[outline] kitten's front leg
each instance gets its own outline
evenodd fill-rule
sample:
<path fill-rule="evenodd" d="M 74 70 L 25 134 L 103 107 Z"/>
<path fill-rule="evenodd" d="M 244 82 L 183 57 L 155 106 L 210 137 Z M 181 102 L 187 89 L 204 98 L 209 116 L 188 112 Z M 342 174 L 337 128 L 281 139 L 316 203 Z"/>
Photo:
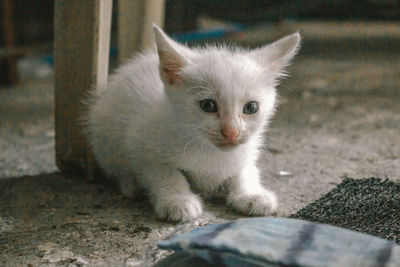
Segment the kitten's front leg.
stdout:
<path fill-rule="evenodd" d="M 259 171 L 255 165 L 249 165 L 243 169 L 240 175 L 231 179 L 228 184 L 228 190 L 227 203 L 241 213 L 246 215 L 255 216 L 264 216 L 275 212 L 277 208 L 277 197 L 273 192 L 262 187 L 259 177 Z"/>
<path fill-rule="evenodd" d="M 159 219 L 163 220 L 174 221 L 172 222 L 187 221 L 196 218 L 202 213 L 202 206 L 200 198 L 192 192 L 191 193 L 190 187 L 185 177 L 177 170 L 171 167 L 165 166 L 153 166 L 142 173 L 142 183 L 147 190 L 152 204 L 156 214 Z"/>

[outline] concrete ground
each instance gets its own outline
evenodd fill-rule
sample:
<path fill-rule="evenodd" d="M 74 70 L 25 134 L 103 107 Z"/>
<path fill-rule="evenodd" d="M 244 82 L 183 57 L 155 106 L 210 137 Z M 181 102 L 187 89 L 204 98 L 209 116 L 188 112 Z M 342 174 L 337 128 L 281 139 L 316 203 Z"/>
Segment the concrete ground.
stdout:
<path fill-rule="evenodd" d="M 57 171 L 54 158 L 53 84 L 51 79 L 24 81 L 14 88 L 0 88 L 0 266 L 26 265 L 30 263 L 34 266 L 82 266 L 86 265 L 135 266 L 148 266 L 170 253 L 157 249 L 156 244 L 160 239 L 212 222 L 221 222 L 241 217 L 218 201 L 205 202 L 205 214 L 196 221 L 176 225 L 157 221 L 152 213 L 150 205 L 144 200 L 130 200 L 123 198 L 113 187 L 103 184 L 85 182 L 83 177 L 75 174 L 62 174 Z M 375 176 L 400 182 L 400 50 L 392 45 L 400 42 L 399 35 L 368 36 L 368 31 L 361 27 L 367 35 L 340 37 L 341 30 L 323 41 L 311 30 L 303 29 L 304 42 L 302 51 L 290 69 L 292 75 L 279 86 L 281 104 L 266 140 L 265 154 L 260 160 L 265 185 L 277 193 L 280 205 L 278 216 L 288 216 L 331 190 L 345 177 L 359 178 Z"/>

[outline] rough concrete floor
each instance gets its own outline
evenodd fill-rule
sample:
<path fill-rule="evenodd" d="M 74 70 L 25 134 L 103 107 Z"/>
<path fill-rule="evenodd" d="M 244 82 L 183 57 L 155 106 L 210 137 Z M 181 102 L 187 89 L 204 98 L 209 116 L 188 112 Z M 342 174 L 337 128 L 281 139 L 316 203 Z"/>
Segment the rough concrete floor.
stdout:
<path fill-rule="evenodd" d="M 205 214 L 195 222 L 175 225 L 156 221 L 146 200 L 129 200 L 124 198 L 108 185 L 87 183 L 78 175 L 58 173 L 54 164 L 53 87 L 51 81 L 25 82 L 15 88 L 0 89 L 0 266 L 28 265 L 41 266 L 73 265 L 148 266 L 169 253 L 156 249 L 156 242 L 178 232 L 186 231 L 201 224 L 234 219 L 240 217 L 218 201 L 205 203 Z M 375 176 L 400 182 L 400 53 L 395 51 L 355 49 L 314 49 L 305 39 L 303 52 L 298 56 L 291 70 L 292 76 L 280 86 L 281 104 L 266 140 L 265 154 L 260 161 L 265 185 L 278 193 L 280 205 L 279 216 L 288 216 L 320 197 L 340 183 L 343 177 L 361 178 Z M 279 175 L 283 171 L 290 175 Z"/>

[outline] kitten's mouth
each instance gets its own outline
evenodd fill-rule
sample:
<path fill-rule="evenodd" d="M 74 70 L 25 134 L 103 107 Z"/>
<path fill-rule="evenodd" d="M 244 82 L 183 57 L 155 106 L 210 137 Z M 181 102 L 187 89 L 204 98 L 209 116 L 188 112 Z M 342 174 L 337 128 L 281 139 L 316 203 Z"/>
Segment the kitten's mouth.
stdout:
<path fill-rule="evenodd" d="M 238 144 L 234 143 L 229 143 L 230 142 L 226 143 L 217 143 L 216 145 L 217 147 L 222 149 L 227 150 L 235 148 Z"/>
<path fill-rule="evenodd" d="M 246 139 L 243 138 L 237 139 L 236 140 L 232 142 L 225 139 L 217 138 L 210 138 L 211 143 L 215 145 L 217 148 L 221 150 L 225 150 L 225 151 L 234 149 L 238 147 L 246 142 Z"/>
<path fill-rule="evenodd" d="M 220 149 L 223 150 L 231 150 L 238 147 L 240 144 L 244 144 L 243 143 L 242 141 L 238 141 L 231 143 L 233 142 L 228 142 L 224 141 L 220 142 L 216 141 L 218 142 L 214 142 L 215 146 Z"/>

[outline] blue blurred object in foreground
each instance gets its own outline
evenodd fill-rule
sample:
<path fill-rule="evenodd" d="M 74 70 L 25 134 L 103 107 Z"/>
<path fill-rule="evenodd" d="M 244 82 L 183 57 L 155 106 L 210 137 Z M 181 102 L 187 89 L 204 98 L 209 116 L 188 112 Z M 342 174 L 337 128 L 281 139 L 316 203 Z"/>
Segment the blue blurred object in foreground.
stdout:
<path fill-rule="evenodd" d="M 160 262 L 155 266 L 184 266 L 190 263 L 192 267 L 203 265 L 207 263 L 211 266 L 332 266 L 400 266 L 400 247 L 393 242 L 365 234 L 333 226 L 294 219 L 278 218 L 248 218 L 222 224 L 214 224 L 195 229 L 191 232 L 176 236 L 169 240 L 160 242 L 158 246 L 163 249 L 170 249 L 178 252 Z"/>

